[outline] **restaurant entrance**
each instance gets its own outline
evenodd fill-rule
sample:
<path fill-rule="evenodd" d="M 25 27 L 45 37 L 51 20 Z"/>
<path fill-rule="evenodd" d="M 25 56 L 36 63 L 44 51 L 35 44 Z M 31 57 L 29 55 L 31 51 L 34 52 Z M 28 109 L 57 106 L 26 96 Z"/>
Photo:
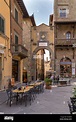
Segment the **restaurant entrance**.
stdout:
<path fill-rule="evenodd" d="M 12 60 L 12 75 L 14 79 L 15 77 L 15 81 L 18 81 L 18 74 L 19 62 L 15 60 Z"/>
<path fill-rule="evenodd" d="M 23 70 L 23 83 L 27 83 L 27 71 L 25 70 Z"/>

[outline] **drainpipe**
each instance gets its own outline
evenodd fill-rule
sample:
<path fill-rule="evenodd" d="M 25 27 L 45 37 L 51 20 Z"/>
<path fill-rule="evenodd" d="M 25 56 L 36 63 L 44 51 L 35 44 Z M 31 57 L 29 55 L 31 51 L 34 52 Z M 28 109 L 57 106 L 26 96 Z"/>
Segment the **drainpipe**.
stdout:
<path fill-rule="evenodd" d="M 11 32 L 12 32 L 12 28 L 11 15 L 11 0 L 9 0 L 10 10 L 10 46 L 9 50 L 11 55 L 8 54 L 9 57 L 12 58 L 12 54 L 11 47 L 12 39 L 11 35 L 12 37 Z M 11 60 L 11 78 L 12 76 L 12 59 Z"/>

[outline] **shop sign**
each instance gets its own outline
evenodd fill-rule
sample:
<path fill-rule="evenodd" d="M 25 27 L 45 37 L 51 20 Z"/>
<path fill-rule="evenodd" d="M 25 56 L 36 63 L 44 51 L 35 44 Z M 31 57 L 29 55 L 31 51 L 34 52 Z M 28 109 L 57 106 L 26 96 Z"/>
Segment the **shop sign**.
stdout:
<path fill-rule="evenodd" d="M 75 63 L 72 63 L 72 67 L 75 67 Z"/>
<path fill-rule="evenodd" d="M 72 68 L 72 75 L 75 75 L 75 68 Z"/>

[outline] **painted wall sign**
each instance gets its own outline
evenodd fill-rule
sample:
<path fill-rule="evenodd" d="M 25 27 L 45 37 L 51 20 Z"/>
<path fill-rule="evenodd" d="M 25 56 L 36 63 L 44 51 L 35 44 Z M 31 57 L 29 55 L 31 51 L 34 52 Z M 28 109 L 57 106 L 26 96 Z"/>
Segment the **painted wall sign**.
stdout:
<path fill-rule="evenodd" d="M 47 42 L 39 42 L 39 46 L 48 46 Z"/>

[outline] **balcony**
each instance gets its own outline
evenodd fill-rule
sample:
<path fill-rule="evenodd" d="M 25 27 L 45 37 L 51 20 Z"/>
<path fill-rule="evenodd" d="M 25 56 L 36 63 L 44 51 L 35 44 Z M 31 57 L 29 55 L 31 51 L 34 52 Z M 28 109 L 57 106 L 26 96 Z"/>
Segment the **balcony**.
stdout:
<path fill-rule="evenodd" d="M 13 56 L 17 56 L 21 58 L 19 59 L 23 59 L 27 57 L 28 57 L 28 51 L 23 45 L 19 44 L 11 44 L 11 51 Z"/>
<path fill-rule="evenodd" d="M 76 39 L 55 39 L 55 44 L 56 48 L 58 46 L 66 46 L 73 47 L 74 44 L 76 44 Z"/>

